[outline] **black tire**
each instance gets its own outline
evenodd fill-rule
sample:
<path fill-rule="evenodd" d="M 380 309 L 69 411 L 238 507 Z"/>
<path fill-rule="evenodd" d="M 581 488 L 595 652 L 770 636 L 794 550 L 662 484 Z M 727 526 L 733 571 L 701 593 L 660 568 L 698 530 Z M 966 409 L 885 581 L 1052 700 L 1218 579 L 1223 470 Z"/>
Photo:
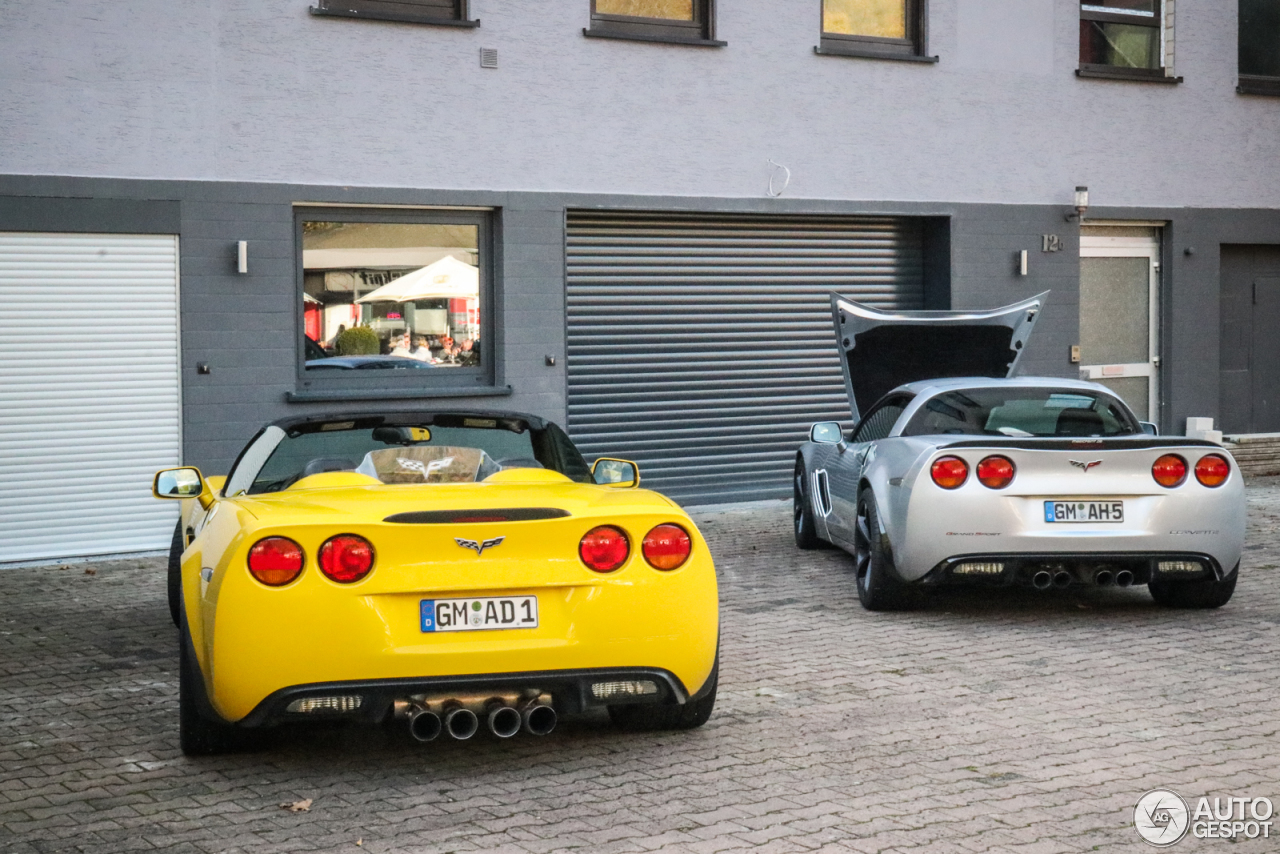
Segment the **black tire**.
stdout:
<path fill-rule="evenodd" d="M 854 557 L 857 589 L 860 602 L 866 610 L 875 611 L 905 610 L 916 604 L 916 593 L 893 576 L 891 569 L 892 559 L 887 537 L 881 534 L 874 496 L 869 487 L 859 490 L 857 505 L 857 515 L 854 535 L 855 543 Z"/>
<path fill-rule="evenodd" d="M 247 751 L 260 746 L 258 733 L 240 729 L 228 724 L 211 720 L 201 714 L 201 706 L 205 704 L 202 678 L 198 670 L 198 665 L 192 658 L 188 651 L 189 642 L 186 629 L 182 627 L 179 634 L 179 741 L 183 754 L 189 756 L 206 756 Z"/>
<path fill-rule="evenodd" d="M 700 727 L 710 718 L 714 707 L 718 682 L 718 653 L 708 680 L 709 688 L 699 699 L 689 701 L 682 705 L 608 705 L 608 712 L 614 725 L 626 730 L 639 731 L 672 730 L 688 730 Z"/>
<path fill-rule="evenodd" d="M 805 550 L 819 549 L 823 542 L 817 534 L 811 501 L 807 475 L 802 458 L 797 456 L 793 486 L 793 505 L 795 541 L 798 548 Z"/>
<path fill-rule="evenodd" d="M 1215 579 L 1204 579 L 1185 581 L 1151 581 L 1148 586 L 1154 601 L 1161 606 L 1182 609 L 1215 609 L 1224 605 L 1232 598 L 1238 577 L 1238 570 L 1228 578 L 1220 581 Z"/>
<path fill-rule="evenodd" d="M 177 524 L 171 544 L 168 562 L 167 585 L 168 604 L 172 620 L 175 626 L 180 626 L 180 610 L 182 606 L 181 575 L 181 556 L 185 549 L 185 540 L 181 518 Z"/>

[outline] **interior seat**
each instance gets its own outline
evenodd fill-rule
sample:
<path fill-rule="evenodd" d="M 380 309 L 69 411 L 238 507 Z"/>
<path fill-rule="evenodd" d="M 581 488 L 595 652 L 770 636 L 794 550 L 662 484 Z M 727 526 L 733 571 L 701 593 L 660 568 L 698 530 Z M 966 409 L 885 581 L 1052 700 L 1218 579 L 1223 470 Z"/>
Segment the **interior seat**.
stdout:
<path fill-rule="evenodd" d="M 1057 417 L 1055 435 L 1062 436 L 1097 436 L 1103 434 L 1104 426 L 1101 414 L 1090 409 L 1080 408 L 1068 408 L 1062 410 Z"/>

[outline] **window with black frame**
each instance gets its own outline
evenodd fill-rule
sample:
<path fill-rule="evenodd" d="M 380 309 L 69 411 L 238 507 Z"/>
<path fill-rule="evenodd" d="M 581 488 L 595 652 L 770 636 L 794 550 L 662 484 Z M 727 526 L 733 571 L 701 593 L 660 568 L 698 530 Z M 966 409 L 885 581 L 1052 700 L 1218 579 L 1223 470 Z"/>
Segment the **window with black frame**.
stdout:
<path fill-rule="evenodd" d="M 821 44 L 815 49 L 817 53 L 878 58 L 905 59 L 934 62 L 938 57 L 924 57 L 924 0 L 821 0 L 822 23 Z"/>
<path fill-rule="evenodd" d="M 1237 91 L 1244 94 L 1280 95 L 1280 0 L 1239 0 L 1239 74 Z"/>
<path fill-rule="evenodd" d="M 343 17 L 468 27 L 479 26 L 479 20 L 469 20 L 469 0 L 318 0 L 318 4 L 310 9 L 313 15 Z"/>
<path fill-rule="evenodd" d="M 689 44 L 705 46 L 722 46 L 726 43 L 714 39 L 714 0 L 591 0 L 591 27 L 583 29 L 586 36 Z"/>
<path fill-rule="evenodd" d="M 300 373 L 303 389 L 360 389 L 375 386 L 468 386 L 493 383 L 493 355 L 491 347 L 488 230 L 486 215 L 478 211 L 409 215 L 399 212 L 299 209 L 297 223 L 301 276 L 298 311 L 302 332 Z"/>
<path fill-rule="evenodd" d="M 1080 41 L 1079 76 L 1175 82 L 1179 79 L 1166 76 L 1164 49 L 1165 20 L 1162 0 L 1080 0 Z"/>

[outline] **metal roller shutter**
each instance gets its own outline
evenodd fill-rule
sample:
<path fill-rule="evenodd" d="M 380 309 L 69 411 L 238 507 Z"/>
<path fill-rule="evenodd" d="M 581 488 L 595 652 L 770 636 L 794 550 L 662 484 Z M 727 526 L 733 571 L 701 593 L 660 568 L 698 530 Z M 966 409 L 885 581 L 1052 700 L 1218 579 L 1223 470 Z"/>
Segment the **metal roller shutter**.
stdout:
<path fill-rule="evenodd" d="M 154 471 L 180 461 L 180 398 L 178 364 L 178 257 L 176 236 L 157 236 L 0 233 L 0 563 L 141 551 L 168 547 L 177 515 L 176 505 L 151 498 L 150 483 Z"/>
<path fill-rule="evenodd" d="M 639 462 L 645 484 L 685 503 L 789 496 L 794 454 L 814 420 L 849 420 L 850 413 L 831 325 L 829 294 L 832 290 L 880 308 L 915 309 L 923 308 L 923 254 L 920 225 L 906 218 L 778 217 L 569 211 L 567 225 L 568 430 L 587 458 L 619 456 Z"/>

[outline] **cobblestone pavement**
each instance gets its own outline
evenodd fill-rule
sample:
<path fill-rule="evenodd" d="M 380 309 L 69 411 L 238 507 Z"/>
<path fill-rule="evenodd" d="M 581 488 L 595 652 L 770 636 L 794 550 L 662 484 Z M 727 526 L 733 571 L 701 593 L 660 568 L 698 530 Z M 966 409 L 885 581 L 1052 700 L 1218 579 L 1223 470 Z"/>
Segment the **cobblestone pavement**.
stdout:
<path fill-rule="evenodd" d="M 790 543 L 789 507 L 781 503 L 704 510 L 697 517 L 717 556 L 724 607 L 720 702 L 710 723 L 697 732 L 627 735 L 596 718 L 566 722 L 548 738 L 414 745 L 397 732 L 321 728 L 292 732 L 263 754 L 190 760 L 178 753 L 174 633 L 163 604 L 161 559 L 0 571 L 0 849 L 8 852 L 161 850 L 182 852 L 717 851 L 989 851 L 1054 852 L 1147 850 L 1131 826 L 1132 809 L 1143 791 L 1168 786 L 1186 796 L 1267 796 L 1280 801 L 1280 493 L 1275 481 L 1250 486 L 1250 543 L 1235 599 L 1219 612 L 1175 612 L 1154 607 L 1144 589 L 1062 593 L 948 594 L 916 614 L 871 614 L 858 607 L 848 560 L 839 552 L 798 553 Z M 1274 851 L 1275 843 L 1187 839 L 1179 850 Z M 310 812 L 288 813 L 279 804 L 312 798 Z"/>

